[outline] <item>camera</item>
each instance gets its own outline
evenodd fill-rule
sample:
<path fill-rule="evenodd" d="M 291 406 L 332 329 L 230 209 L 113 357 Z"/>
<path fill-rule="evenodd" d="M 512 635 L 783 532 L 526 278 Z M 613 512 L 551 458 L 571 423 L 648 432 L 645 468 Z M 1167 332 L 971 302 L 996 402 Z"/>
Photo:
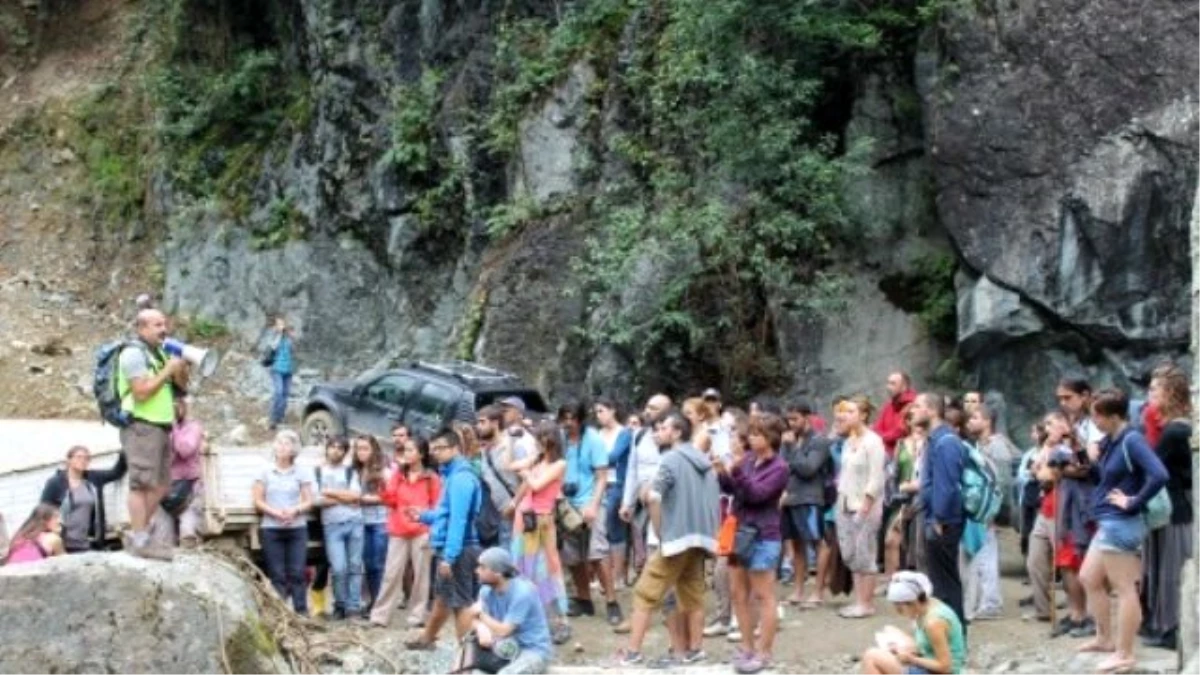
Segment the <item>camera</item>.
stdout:
<path fill-rule="evenodd" d="M 524 532 L 529 533 L 533 532 L 537 530 L 537 517 L 535 513 L 531 511 L 522 512 L 523 526 Z"/>
<path fill-rule="evenodd" d="M 570 499 L 574 498 L 579 492 L 579 487 L 577 483 L 571 482 L 563 485 L 563 492 L 564 496 Z"/>

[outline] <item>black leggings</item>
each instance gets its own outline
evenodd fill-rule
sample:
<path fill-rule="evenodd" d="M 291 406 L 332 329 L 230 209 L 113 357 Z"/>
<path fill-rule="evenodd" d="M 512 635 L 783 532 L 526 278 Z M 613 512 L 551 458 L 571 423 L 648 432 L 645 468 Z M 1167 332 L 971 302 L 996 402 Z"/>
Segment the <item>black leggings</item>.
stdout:
<path fill-rule="evenodd" d="M 294 611 L 301 614 L 307 614 L 307 585 L 305 581 L 305 571 L 307 551 L 307 528 L 262 528 L 262 546 L 267 574 L 280 597 L 286 601 L 290 596 Z"/>

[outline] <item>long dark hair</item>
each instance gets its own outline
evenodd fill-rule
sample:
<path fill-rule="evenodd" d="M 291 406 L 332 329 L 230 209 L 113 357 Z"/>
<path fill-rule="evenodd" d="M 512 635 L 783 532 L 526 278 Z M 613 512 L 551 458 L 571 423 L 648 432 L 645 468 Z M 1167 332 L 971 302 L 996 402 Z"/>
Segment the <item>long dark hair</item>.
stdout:
<path fill-rule="evenodd" d="M 423 436 L 418 435 L 410 437 L 409 442 L 413 444 L 417 447 L 418 452 L 422 466 L 422 470 L 427 470 L 431 468 L 430 447 L 429 441 Z"/>
<path fill-rule="evenodd" d="M 533 433 L 535 441 L 541 449 L 540 461 L 548 464 L 563 458 L 562 432 L 557 424 L 547 421 L 543 421 L 537 425 Z"/>
<path fill-rule="evenodd" d="M 59 514 L 59 508 L 49 503 L 42 502 L 35 507 L 28 518 L 10 539 L 14 543 L 21 540 L 36 541 L 39 536 L 47 531 L 47 525 L 53 518 Z"/>
<path fill-rule="evenodd" d="M 370 446 L 370 455 L 366 463 L 359 461 L 357 446 L 352 449 L 352 466 L 354 471 L 358 473 L 363 491 L 371 493 L 378 492 L 382 485 L 384 472 L 385 462 L 383 451 L 378 441 L 374 436 L 363 434 L 354 438 L 355 447 L 359 441 L 364 441 Z"/>

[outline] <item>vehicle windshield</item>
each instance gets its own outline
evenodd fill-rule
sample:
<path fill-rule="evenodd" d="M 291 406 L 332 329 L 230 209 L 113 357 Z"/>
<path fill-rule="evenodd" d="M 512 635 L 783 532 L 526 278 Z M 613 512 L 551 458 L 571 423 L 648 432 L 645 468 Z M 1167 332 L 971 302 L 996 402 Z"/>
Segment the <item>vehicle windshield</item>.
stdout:
<path fill-rule="evenodd" d="M 518 397 L 524 402 L 528 412 L 540 413 L 544 414 L 548 412 L 547 407 L 540 393 L 535 390 L 522 389 L 494 390 L 476 392 L 476 398 L 477 409 L 512 396 Z"/>

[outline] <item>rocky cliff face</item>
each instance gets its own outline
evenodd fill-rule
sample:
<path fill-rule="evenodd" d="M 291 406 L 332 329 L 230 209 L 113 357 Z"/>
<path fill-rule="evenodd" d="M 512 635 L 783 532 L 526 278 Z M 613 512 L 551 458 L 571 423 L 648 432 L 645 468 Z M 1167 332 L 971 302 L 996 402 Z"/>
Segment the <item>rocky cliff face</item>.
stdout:
<path fill-rule="evenodd" d="M 286 19 L 288 60 L 312 82 L 312 117 L 304 128 L 263 157 L 249 212 L 240 222 L 210 203 L 194 202 L 176 193 L 167 177 L 154 181 L 153 210 L 173 224 L 164 249 L 167 307 L 187 315 L 216 317 L 247 343 L 256 337 L 269 313 L 285 312 L 298 327 L 304 361 L 333 376 L 404 359 L 466 356 L 513 370 L 554 396 L 600 391 L 631 395 L 640 389 L 688 379 L 661 372 L 630 372 L 634 361 L 628 350 L 586 344 L 575 334 L 605 320 L 616 308 L 587 310 L 572 263 L 582 254 L 588 233 L 583 214 L 563 205 L 604 191 L 630 169 L 609 155 L 594 161 L 591 149 L 619 131 L 622 102 L 614 80 L 602 81 L 587 59 L 572 63 L 555 86 L 527 106 L 518 123 L 515 150 L 498 166 L 462 121 L 471 107 L 488 98 L 492 83 L 482 75 L 496 50 L 489 24 L 497 21 L 497 9 L 485 3 L 360 3 L 353 12 L 313 0 Z M 876 389 L 888 370 L 901 364 L 929 376 L 947 353 L 944 345 L 931 340 L 913 309 L 893 306 L 878 287 L 881 279 L 902 269 L 903 261 L 946 249 L 933 215 L 919 125 L 897 123 L 892 98 L 900 87 L 872 81 L 855 110 L 851 136 L 879 138 L 872 161 L 880 167 L 858 186 L 848 185 L 845 192 L 864 219 L 879 217 L 876 233 L 889 233 L 918 220 L 920 236 L 904 246 L 905 256 L 873 255 L 865 267 L 847 265 L 850 310 L 812 319 L 781 318 L 777 343 L 792 390 L 828 396 L 834 391 Z M 464 201 L 503 198 L 540 213 L 512 236 L 489 236 L 480 217 L 467 217 L 459 230 L 431 232 L 418 213 L 417 192 L 402 174 L 381 160 L 393 141 L 391 92 L 409 85 L 435 66 L 445 80 L 435 106 L 436 144 L 447 149 L 462 172 L 458 191 Z M 647 251 L 616 303 L 624 308 L 648 303 L 669 281 L 670 271 Z M 264 248 L 256 237 L 277 216 L 281 205 L 305 226 L 306 235 Z M 877 323 L 868 326 L 853 318 L 857 307 L 869 308 Z M 266 382 L 248 372 L 246 377 L 260 387 Z M 531 14 L 547 10 L 528 3 Z"/>
<path fill-rule="evenodd" d="M 981 387 L 1000 389 L 1031 412 L 1052 404 L 1051 389 L 1059 375 L 1083 373 L 1099 383 L 1127 386 L 1160 357 L 1182 357 L 1188 347 L 1188 284 L 1192 273 L 1186 245 L 1197 175 L 1197 7 L 1167 0 L 1134 6 L 1123 2 L 983 3 L 981 12 L 956 16 L 940 34 L 941 59 L 935 68 L 922 69 L 929 153 L 937 186 L 937 211 L 964 263 L 959 282 L 959 352 Z"/>
<path fill-rule="evenodd" d="M 969 383 L 1006 393 L 1026 415 L 1048 404 L 1057 375 L 1080 370 L 1101 382 L 1126 383 L 1159 356 L 1183 354 L 1187 336 L 1186 284 L 1191 274 L 1183 238 L 1197 176 L 1196 7 L 1190 3 L 1162 0 L 1136 5 L 1104 2 L 982 3 L 945 17 L 929 32 L 915 65 L 894 62 L 846 84 L 854 100 L 840 124 L 843 144 L 870 137 L 869 170 L 845 186 L 845 195 L 866 243 L 839 266 L 847 279 L 844 307 L 821 315 L 778 313 L 773 346 L 784 366 L 788 390 L 821 397 L 859 389 L 876 393 L 887 371 L 904 366 L 928 383 L 952 350 L 934 338 L 911 300 L 916 266 L 951 249 L 957 260 L 958 355 Z M 186 203 L 162 177 L 151 194 L 154 210 L 174 223 L 164 249 L 167 305 L 178 312 L 219 318 L 245 341 L 254 340 L 268 313 L 283 311 L 301 330 L 304 359 L 334 376 L 398 359 L 467 356 L 514 370 L 554 396 L 583 391 L 633 394 L 639 383 L 678 382 L 657 372 L 631 373 L 627 349 L 582 343 L 573 332 L 603 323 L 610 308 L 588 309 L 572 266 L 588 234 L 585 215 L 572 207 L 578 197 L 600 194 L 630 167 L 594 149 L 621 126 L 620 63 L 599 75 L 586 59 L 573 64 L 521 114 L 513 152 L 501 160 L 483 146 L 466 113 L 490 97 L 497 8 L 486 2 L 335 3 L 307 0 L 271 20 L 291 68 L 311 81 L 312 117 L 262 159 L 248 214 L 239 221 L 217 209 Z M 434 144 L 446 153 L 451 201 L 467 205 L 508 200 L 533 212 L 514 235 L 490 236 L 484 218 L 470 214 L 452 231 L 431 227 L 411 180 L 382 160 L 394 138 L 394 94 L 435 67 L 443 78 L 434 110 Z M 662 291 L 670 274 L 648 256 L 631 277 L 617 304 L 633 306 Z M 281 215 L 303 223 L 306 235 L 264 249 L 252 235 Z M 556 8 L 530 3 L 531 14 L 549 15 Z"/>

